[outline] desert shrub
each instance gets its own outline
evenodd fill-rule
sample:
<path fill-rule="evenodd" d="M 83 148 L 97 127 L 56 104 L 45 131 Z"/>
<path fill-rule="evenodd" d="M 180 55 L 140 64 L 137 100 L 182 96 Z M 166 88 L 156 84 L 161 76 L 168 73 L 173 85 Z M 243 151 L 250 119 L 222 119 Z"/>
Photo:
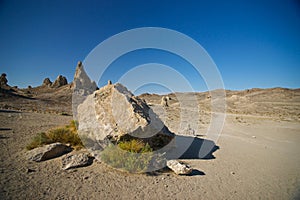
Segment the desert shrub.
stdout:
<path fill-rule="evenodd" d="M 148 143 L 147 145 L 141 141 L 134 139 L 133 140 L 120 142 L 116 145 L 111 145 L 104 149 L 101 155 L 101 160 L 112 167 L 128 171 L 129 172 L 138 173 L 145 172 L 148 168 L 149 165 L 152 158 L 152 150 Z"/>
<path fill-rule="evenodd" d="M 47 133 L 42 132 L 40 133 L 39 133 L 35 136 L 33 138 L 31 142 L 32 143 L 29 143 L 26 147 L 27 150 L 30 150 L 35 148 L 38 147 L 42 146 L 43 144 L 47 144 L 51 143 L 51 141 L 46 134 Z"/>
<path fill-rule="evenodd" d="M 26 147 L 28 150 L 47 144 L 58 142 L 65 144 L 69 144 L 76 149 L 79 149 L 83 147 L 83 145 L 79 136 L 77 132 L 76 123 L 73 119 L 68 126 L 64 126 L 66 127 L 61 127 L 54 129 L 49 130 L 47 133 L 38 133 L 33 139 L 30 144 L 29 143 Z"/>
<path fill-rule="evenodd" d="M 146 145 L 143 141 L 135 139 L 133 139 L 129 141 L 122 141 L 118 143 L 118 146 L 123 150 L 134 153 L 141 153 L 148 152 L 152 151 L 151 148 L 148 143 Z"/>
<path fill-rule="evenodd" d="M 78 148 L 76 147 L 82 146 L 81 140 L 77 133 L 77 132 L 72 131 L 68 128 L 64 127 L 63 128 L 59 128 L 51 130 L 47 133 L 47 135 L 52 142 L 59 142 L 65 144 L 69 144 L 72 146 Z"/>
<path fill-rule="evenodd" d="M 69 125 L 66 126 L 66 128 L 67 128 L 71 131 L 75 133 L 76 131 L 77 133 L 78 121 L 72 120 Z"/>

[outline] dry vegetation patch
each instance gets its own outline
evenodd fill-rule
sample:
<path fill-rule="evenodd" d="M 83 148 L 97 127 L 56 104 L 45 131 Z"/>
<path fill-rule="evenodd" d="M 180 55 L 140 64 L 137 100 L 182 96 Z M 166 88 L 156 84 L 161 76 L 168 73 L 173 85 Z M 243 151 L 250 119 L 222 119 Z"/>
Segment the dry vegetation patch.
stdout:
<path fill-rule="evenodd" d="M 145 172 L 147 170 L 150 163 L 152 159 L 153 154 L 152 153 L 152 149 L 148 143 L 145 144 L 145 143 L 139 140 L 133 139 L 132 140 L 119 142 L 117 145 L 111 145 L 109 146 L 105 149 L 104 150 L 101 155 L 101 160 L 107 164 L 115 168 L 123 170 L 130 172 L 137 173 Z"/>
<path fill-rule="evenodd" d="M 70 144 L 73 148 L 77 149 L 81 149 L 83 146 L 82 142 L 77 132 L 76 123 L 76 121 L 72 120 L 69 125 L 68 125 L 64 127 L 60 127 L 53 129 L 49 130 L 46 134 L 45 132 L 38 133 L 26 147 L 27 151 L 43 145 L 58 142 L 65 144 Z"/>

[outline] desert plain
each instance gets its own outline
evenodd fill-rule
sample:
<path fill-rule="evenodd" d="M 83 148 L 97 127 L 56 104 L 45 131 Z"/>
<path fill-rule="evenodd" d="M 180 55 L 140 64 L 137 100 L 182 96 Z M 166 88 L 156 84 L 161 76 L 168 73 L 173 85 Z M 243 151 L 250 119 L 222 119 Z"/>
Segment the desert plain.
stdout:
<path fill-rule="evenodd" d="M 226 90 L 226 116 L 222 130 L 215 141 L 215 147 L 210 157 L 201 159 L 193 158 L 186 158 L 180 159 L 191 166 L 194 170 L 190 176 L 179 176 L 168 170 L 142 174 L 133 174 L 120 171 L 112 168 L 95 159 L 92 165 L 68 170 L 62 170 L 60 157 L 37 163 L 32 161 L 28 161 L 26 157 L 26 146 L 37 133 L 68 124 L 73 118 L 72 113 L 72 88 L 69 84 L 56 88 L 42 86 L 23 89 L 13 88 L 1 91 L 0 102 L 0 199 L 196 199 L 300 199 L 300 193 L 300 89 L 271 88 L 267 89 L 252 89 L 241 91 L 232 91 Z M 171 98 L 168 107 L 163 107 L 160 103 L 162 96 L 155 94 L 146 94 L 140 95 L 161 118 L 172 132 L 179 135 L 192 134 L 187 136 L 202 139 L 209 139 L 207 132 L 213 114 L 211 110 L 211 101 L 209 92 L 197 93 L 175 93 L 167 95 Z M 186 106 L 182 108 L 177 100 L 179 96 L 185 96 L 188 100 L 190 95 L 197 99 L 198 108 Z M 188 124 L 196 131 L 187 133 L 177 128 L 179 123 Z M 188 116 L 186 120 L 180 116 Z"/>

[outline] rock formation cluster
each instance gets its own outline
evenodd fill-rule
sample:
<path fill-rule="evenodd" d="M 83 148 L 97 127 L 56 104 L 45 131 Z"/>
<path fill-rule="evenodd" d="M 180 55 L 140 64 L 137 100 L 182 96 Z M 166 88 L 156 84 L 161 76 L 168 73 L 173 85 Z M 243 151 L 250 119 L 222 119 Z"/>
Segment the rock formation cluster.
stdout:
<path fill-rule="evenodd" d="M 45 78 L 43 81 L 42 86 L 45 86 L 53 88 L 58 88 L 68 84 L 67 78 L 61 75 L 59 75 L 54 82 L 51 82 L 50 78 Z"/>

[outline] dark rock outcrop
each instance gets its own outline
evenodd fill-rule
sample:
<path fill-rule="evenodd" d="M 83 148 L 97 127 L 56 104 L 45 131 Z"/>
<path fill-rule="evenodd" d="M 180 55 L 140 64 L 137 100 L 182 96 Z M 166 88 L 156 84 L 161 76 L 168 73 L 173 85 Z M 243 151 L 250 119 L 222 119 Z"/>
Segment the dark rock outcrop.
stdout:
<path fill-rule="evenodd" d="M 68 84 L 68 82 L 66 78 L 67 77 L 65 77 L 61 75 L 60 74 L 52 84 L 51 87 L 56 88 L 63 86 Z"/>
<path fill-rule="evenodd" d="M 51 80 L 49 78 L 45 78 L 43 82 L 42 86 L 46 86 L 50 87 L 52 84 Z"/>
<path fill-rule="evenodd" d="M 6 77 L 6 74 L 4 73 L 2 73 L 0 77 L 0 87 L 6 87 L 8 86 L 7 82 L 8 84 L 8 81 Z"/>

